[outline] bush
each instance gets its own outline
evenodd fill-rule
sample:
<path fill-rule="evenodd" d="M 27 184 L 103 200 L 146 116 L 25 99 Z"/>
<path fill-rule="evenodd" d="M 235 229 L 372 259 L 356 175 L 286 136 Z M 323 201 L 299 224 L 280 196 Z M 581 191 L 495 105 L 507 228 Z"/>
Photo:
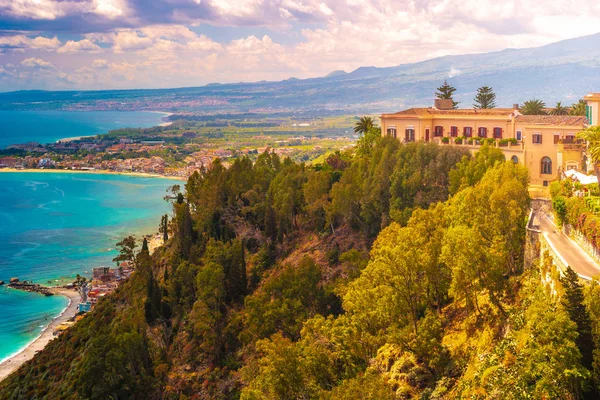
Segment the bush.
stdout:
<path fill-rule="evenodd" d="M 448 137 L 442 137 L 441 141 L 443 142 L 441 143 L 448 144 L 450 142 L 450 138 Z"/>

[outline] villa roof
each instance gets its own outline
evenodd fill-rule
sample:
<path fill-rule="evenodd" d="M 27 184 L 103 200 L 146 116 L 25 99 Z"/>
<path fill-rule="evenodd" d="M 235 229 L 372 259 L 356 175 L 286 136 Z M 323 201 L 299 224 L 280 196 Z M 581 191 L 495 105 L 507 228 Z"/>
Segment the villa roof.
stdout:
<path fill-rule="evenodd" d="M 458 109 L 442 110 L 431 107 L 426 108 L 412 108 L 391 114 L 385 114 L 388 116 L 406 116 L 425 117 L 448 116 L 503 116 L 507 117 L 516 110 L 509 108 L 479 109 L 470 108 L 468 109 Z"/>
<path fill-rule="evenodd" d="M 565 126 L 581 126 L 586 125 L 587 121 L 586 117 L 582 116 L 539 115 L 519 115 L 515 118 L 517 123 L 526 124 L 544 125 Z"/>

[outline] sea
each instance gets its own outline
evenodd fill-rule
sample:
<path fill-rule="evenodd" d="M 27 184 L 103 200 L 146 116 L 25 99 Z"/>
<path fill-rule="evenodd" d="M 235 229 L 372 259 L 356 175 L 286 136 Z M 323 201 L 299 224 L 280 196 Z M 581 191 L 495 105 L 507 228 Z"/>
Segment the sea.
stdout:
<path fill-rule="evenodd" d="M 162 119 L 165 115 L 160 113 L 136 111 L 129 112 L 111 111 L 22 111 L 0 110 L 0 149 L 5 148 L 10 145 L 30 142 L 47 143 L 55 142 L 60 139 L 101 134 L 117 128 L 130 127 L 147 127 L 156 126 L 162 123 Z"/>
<path fill-rule="evenodd" d="M 52 172 L 0 172 L 0 280 L 7 282 L 13 277 L 48 285 L 69 281 L 79 274 L 90 276 L 93 267 L 114 265 L 112 259 L 117 253 L 115 243 L 131 233 L 141 239 L 142 235 L 157 232 L 160 217 L 171 209 L 163 199 L 169 186 L 182 183 L 168 179 L 108 174 Z M 19 142 L 34 141 L 45 143 L 64 137 L 83 136 L 121 127 L 151 126 L 160 123 L 161 114 L 143 113 L 107 113 L 101 118 L 102 113 L 73 113 L 49 112 L 15 112 L 0 111 L 0 143 L 14 143 L 14 133 L 5 131 L 6 126 L 20 126 Z M 46 296 L 18 291 L 0 286 L 0 362 L 18 352 L 37 337 L 48 324 L 64 310 L 69 300 L 60 296 Z M 80 118 L 86 114 L 93 116 L 90 122 Z M 46 134 L 45 125 L 52 121 Z"/>

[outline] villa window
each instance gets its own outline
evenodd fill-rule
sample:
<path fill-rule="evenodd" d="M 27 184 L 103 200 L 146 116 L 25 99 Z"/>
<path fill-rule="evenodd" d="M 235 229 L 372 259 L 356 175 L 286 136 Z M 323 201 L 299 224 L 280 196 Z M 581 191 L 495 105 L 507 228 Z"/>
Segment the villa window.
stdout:
<path fill-rule="evenodd" d="M 392 137 L 395 138 L 397 137 L 397 132 L 395 127 L 391 127 L 387 129 L 387 135 Z"/>
<path fill-rule="evenodd" d="M 456 126 L 451 126 L 450 129 L 450 136 L 453 137 L 457 137 L 458 135 L 458 127 Z"/>
<path fill-rule="evenodd" d="M 542 135 L 539 133 L 534 133 L 532 136 L 532 143 L 535 144 L 542 144 Z"/>
<path fill-rule="evenodd" d="M 434 131 L 434 136 L 437 137 L 442 137 L 443 135 L 444 130 L 443 126 L 435 126 Z"/>
<path fill-rule="evenodd" d="M 548 157 L 546 156 L 542 158 L 541 163 L 541 173 L 544 174 L 552 174 L 552 160 Z"/>
<path fill-rule="evenodd" d="M 521 130 L 517 130 L 516 133 L 516 139 L 517 141 L 521 141 L 522 139 L 522 132 Z"/>
<path fill-rule="evenodd" d="M 487 128 L 485 127 L 479 127 L 478 130 L 478 136 L 481 138 L 486 138 L 487 136 Z"/>
<path fill-rule="evenodd" d="M 414 128 L 407 128 L 405 131 L 405 142 L 414 142 L 415 138 L 415 132 Z"/>
<path fill-rule="evenodd" d="M 557 144 L 558 144 L 560 140 L 560 134 L 554 134 L 554 138 L 553 136 L 554 142 L 552 143 Z"/>
<path fill-rule="evenodd" d="M 466 137 L 472 137 L 472 133 L 473 129 L 472 127 L 464 127 L 463 134 Z"/>
<path fill-rule="evenodd" d="M 498 127 L 494 127 L 496 128 L 493 128 L 493 137 L 497 139 L 501 139 L 502 137 L 502 128 Z"/>
<path fill-rule="evenodd" d="M 592 107 L 590 106 L 586 106 L 586 118 L 588 119 L 589 125 L 593 125 L 592 117 L 593 111 Z"/>
<path fill-rule="evenodd" d="M 514 164 L 518 164 L 519 161 L 517 156 L 515 155 L 514 154 L 511 158 L 511 160 Z"/>

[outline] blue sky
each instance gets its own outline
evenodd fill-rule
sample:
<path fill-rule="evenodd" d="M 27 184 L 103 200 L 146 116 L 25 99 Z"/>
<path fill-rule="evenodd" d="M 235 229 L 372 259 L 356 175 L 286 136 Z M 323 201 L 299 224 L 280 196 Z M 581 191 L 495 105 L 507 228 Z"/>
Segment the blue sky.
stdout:
<path fill-rule="evenodd" d="M 91 89 L 176 87 L 201 85 L 212 82 L 275 80 L 323 76 L 334 70 L 350 71 L 362 66 L 391 66 L 445 55 L 475 53 L 512 48 L 537 46 L 561 40 L 600 32 L 600 1 L 468 0 L 107 0 L 0 0 L 0 91 L 27 89 Z"/>

